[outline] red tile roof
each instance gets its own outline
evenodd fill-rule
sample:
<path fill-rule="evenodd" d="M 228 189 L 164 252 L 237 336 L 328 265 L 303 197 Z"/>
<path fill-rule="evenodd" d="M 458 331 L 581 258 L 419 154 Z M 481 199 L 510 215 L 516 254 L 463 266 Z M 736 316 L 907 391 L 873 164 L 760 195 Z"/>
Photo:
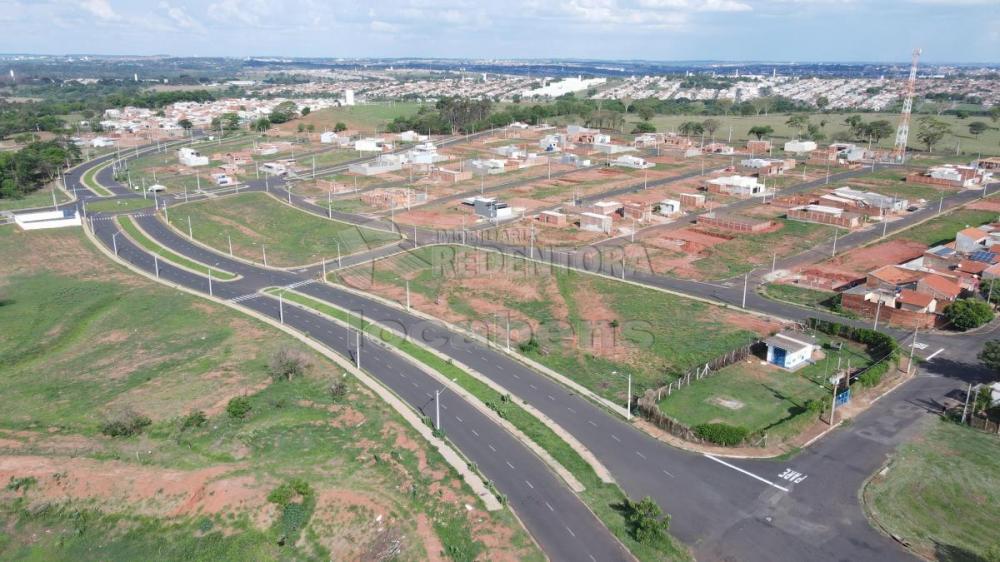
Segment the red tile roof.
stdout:
<path fill-rule="evenodd" d="M 990 264 L 984 262 L 968 260 L 963 260 L 958 264 L 957 269 L 960 271 L 973 274 L 979 274 L 988 268 Z"/>
<path fill-rule="evenodd" d="M 969 227 L 964 229 L 957 234 L 963 235 L 974 240 L 979 240 L 987 237 L 988 233 L 978 228 Z"/>
<path fill-rule="evenodd" d="M 934 297 L 932 295 L 908 289 L 903 289 L 900 293 L 898 300 L 902 303 L 920 307 L 923 308 L 928 306 L 934 301 Z"/>
<path fill-rule="evenodd" d="M 934 291 L 952 298 L 956 298 L 961 292 L 961 287 L 957 282 L 935 274 L 928 274 L 921 279 L 920 283 Z"/>

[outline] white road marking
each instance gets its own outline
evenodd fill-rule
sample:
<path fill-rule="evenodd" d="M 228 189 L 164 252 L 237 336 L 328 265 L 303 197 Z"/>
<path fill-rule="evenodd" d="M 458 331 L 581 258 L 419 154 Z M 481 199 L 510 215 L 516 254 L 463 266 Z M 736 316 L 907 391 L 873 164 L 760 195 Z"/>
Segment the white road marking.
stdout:
<path fill-rule="evenodd" d="M 463 421 L 460 417 L 456 415 L 455 418 L 458 422 L 463 423 Z"/>
<path fill-rule="evenodd" d="M 783 491 L 788 492 L 791 491 L 768 480 L 734 465 L 722 460 L 707 453 L 703 453 L 704 456 L 714 461 L 751 477 Z"/>
<path fill-rule="evenodd" d="M 664 469 L 661 469 L 662 472 L 668 476 L 672 478 L 674 477 L 672 474 Z"/>
<path fill-rule="evenodd" d="M 576 536 L 574 532 L 567 526 L 566 525 L 566 529 L 570 534 L 572 536 L 575 538 Z"/>
<path fill-rule="evenodd" d="M 808 476 L 798 472 L 787 467 L 779 476 L 781 478 L 792 482 L 796 484 L 800 483 L 805 480 Z"/>
<path fill-rule="evenodd" d="M 537 390 L 537 388 L 534 384 L 530 384 L 529 382 L 529 385 L 532 389 Z"/>
<path fill-rule="evenodd" d="M 555 511 L 553 507 L 546 501 L 547 502 L 544 502 L 546 506 L 547 506 L 549 510 L 553 512 Z"/>
<path fill-rule="evenodd" d="M 520 379 L 520 376 L 515 373 L 512 373 L 512 377 L 513 376 L 518 379 Z"/>
<path fill-rule="evenodd" d="M 612 438 L 618 442 L 621 442 L 620 438 L 619 438 L 615 435 L 614 434 L 610 434 Z"/>
<path fill-rule="evenodd" d="M 926 358 L 927 362 L 931 360 L 944 350 L 944 348 L 940 348 L 932 354 Z"/>
<path fill-rule="evenodd" d="M 555 398 L 551 395 L 547 395 L 547 396 L 550 400 L 555 401 Z"/>
<path fill-rule="evenodd" d="M 479 437 L 480 436 L 476 430 L 472 429 L 471 432 L 477 437 Z"/>
<path fill-rule="evenodd" d="M 644 460 L 647 460 L 647 457 L 640 452 L 638 451 L 635 452 L 635 453 Z"/>
<path fill-rule="evenodd" d="M 588 423 L 593 426 L 596 427 L 597 427 L 597 424 L 591 420 L 588 420 Z"/>
<path fill-rule="evenodd" d="M 534 489 L 534 486 L 529 482 L 531 481 L 525 480 L 525 483 L 530 487 L 528 488 Z"/>
<path fill-rule="evenodd" d="M 509 461 L 505 461 L 505 462 L 513 471 L 515 468 Z"/>
<path fill-rule="evenodd" d="M 569 407 L 567 407 L 567 411 L 568 409 L 570 412 L 575 414 L 576 412 L 573 408 Z"/>
<path fill-rule="evenodd" d="M 488 444 L 488 446 L 491 450 L 493 453 L 497 452 L 495 448 L 490 444 Z"/>

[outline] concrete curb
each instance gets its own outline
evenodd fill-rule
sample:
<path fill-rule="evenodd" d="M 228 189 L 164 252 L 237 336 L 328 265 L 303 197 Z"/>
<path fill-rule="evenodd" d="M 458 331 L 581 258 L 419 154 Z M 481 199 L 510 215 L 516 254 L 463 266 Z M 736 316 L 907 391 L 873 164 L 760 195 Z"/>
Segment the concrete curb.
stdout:
<path fill-rule="evenodd" d="M 410 363 L 449 388 L 493 421 L 505 429 L 542 459 L 557 475 L 561 477 L 574 492 L 579 493 L 587 489 L 572 474 L 541 447 L 510 422 L 488 407 L 459 384 L 449 379 L 441 373 L 401 350 L 397 353 Z M 350 327 L 347 323 L 308 306 L 292 301 L 285 301 L 295 306 L 321 316 L 330 321 L 345 327 Z M 366 319 L 368 324 L 402 339 L 413 342 L 404 335 L 379 323 Z M 312 300 L 319 300 L 312 296 L 291 289 L 290 292 Z M 350 312 L 334 304 L 322 301 L 326 305 L 350 314 Z M 373 341 L 377 344 L 395 349 L 393 345 L 384 343 L 369 337 L 369 341 Z M 459 363 L 452 361 L 453 366 L 467 370 Z M 439 358 L 448 359 L 436 353 Z M 470 372 L 474 378 L 479 378 Z"/>
<path fill-rule="evenodd" d="M 488 488 L 483 480 L 457 451 L 443 440 L 434 436 L 432 431 L 406 403 L 386 387 L 362 371 L 357 369 L 345 359 L 301 333 L 259 313 L 239 306 L 226 300 L 208 296 L 185 287 L 164 282 L 108 251 L 88 228 L 84 228 L 85 233 L 94 246 L 108 258 L 134 272 L 162 285 L 167 286 L 239 311 L 282 331 L 298 340 L 329 359 L 346 371 L 351 373 L 360 381 L 388 404 L 427 441 L 437 449 L 447 463 L 452 466 L 480 499 L 488 511 L 497 511 L 504 507 Z"/>

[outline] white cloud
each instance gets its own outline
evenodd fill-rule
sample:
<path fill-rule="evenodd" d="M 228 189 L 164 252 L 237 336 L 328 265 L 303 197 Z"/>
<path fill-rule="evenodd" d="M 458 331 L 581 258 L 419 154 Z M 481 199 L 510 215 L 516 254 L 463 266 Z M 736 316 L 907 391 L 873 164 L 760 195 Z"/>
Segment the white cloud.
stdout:
<path fill-rule="evenodd" d="M 175 25 L 181 29 L 192 31 L 201 32 L 205 31 L 204 26 L 199 22 L 190 17 L 181 7 L 173 6 L 164 1 L 160 1 L 160 6 L 166 13 L 169 18 Z"/>
<path fill-rule="evenodd" d="M 398 32 L 400 28 L 399 26 L 385 21 L 377 20 L 372 20 L 369 25 L 369 27 L 372 31 L 380 33 L 393 33 Z"/>
<path fill-rule="evenodd" d="M 82 8 L 103 20 L 110 21 L 118 21 L 122 19 L 120 15 L 113 8 L 108 0 L 84 0 L 79 4 Z"/>

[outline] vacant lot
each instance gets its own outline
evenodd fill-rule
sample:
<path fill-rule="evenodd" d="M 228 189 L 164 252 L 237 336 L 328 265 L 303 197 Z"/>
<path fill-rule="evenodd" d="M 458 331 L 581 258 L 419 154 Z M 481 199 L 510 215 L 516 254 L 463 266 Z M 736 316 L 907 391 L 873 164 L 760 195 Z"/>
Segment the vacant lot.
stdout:
<path fill-rule="evenodd" d="M 172 208 L 169 213 L 171 224 L 187 234 L 189 216 L 195 239 L 224 253 L 229 251 L 228 243 L 231 237 L 234 255 L 260 263 L 266 250 L 268 266 L 291 266 L 317 262 L 323 259 L 335 259 L 339 250 L 345 255 L 383 245 L 399 238 L 396 234 L 352 225 L 315 216 L 286 205 L 265 194 L 256 192 L 196 202 Z"/>
<path fill-rule="evenodd" d="M 921 243 L 929 246 L 933 246 L 953 241 L 957 232 L 967 227 L 974 227 L 994 221 L 1000 217 L 1000 213 L 994 211 L 970 209 L 959 209 L 926 222 L 892 236 L 891 238 L 907 240 Z"/>
<path fill-rule="evenodd" d="M 0 417 L 0 558 L 7 560 L 107 560 L 144 558 L 154 551 L 161 560 L 246 560 L 251 559 L 372 560 L 395 548 L 399 559 L 430 559 L 444 549 L 455 560 L 472 560 L 489 550 L 504 559 L 539 558 L 538 553 L 507 512 L 488 514 L 441 460 L 394 412 L 328 361 L 277 330 L 228 309 L 161 286 L 108 264 L 76 231 L 23 233 L 0 227 L 0 258 L 7 266 L 0 273 L 0 355 L 0 392 L 8 402 Z M 107 419 L 129 409 L 149 417 L 152 424 L 137 436 L 111 438 L 100 433 Z M 272 379 L 268 364 L 277 349 L 288 349 L 305 363 L 304 373 L 289 380 Z M 270 491 L 296 477 L 308 484 L 312 498 L 280 507 L 267 500 Z M 251 408 L 243 419 L 226 414 L 229 399 L 245 395 Z M 334 394 L 329 389 L 335 380 L 346 384 Z M 205 415 L 201 421 L 188 416 L 198 410 Z"/>
<path fill-rule="evenodd" d="M 824 349 L 822 359 L 793 373 L 768 364 L 757 358 L 731 365 L 708 377 L 695 381 L 661 400 L 659 406 L 663 412 L 691 427 L 701 424 L 718 422 L 743 427 L 752 432 L 767 432 L 769 443 L 794 436 L 817 416 L 808 410 L 809 401 L 823 400 L 824 406 L 830 401 L 832 391 L 827 378 L 835 372 L 839 362 L 846 368 L 849 361 L 852 369 L 865 366 L 872 361 L 862 347 L 845 340 L 833 340 L 824 336 L 816 338 L 817 343 L 835 342 L 845 346 L 841 349 Z"/>
<path fill-rule="evenodd" d="M 899 448 L 887 473 L 875 476 L 864 489 L 864 500 L 870 516 L 888 531 L 904 540 L 925 557 L 945 561 L 976 561 L 995 560 L 1000 554 L 1000 538 L 996 525 L 1000 518 L 1000 440 L 995 436 L 947 422 L 927 418 L 923 436 Z"/>
<path fill-rule="evenodd" d="M 769 267 L 775 255 L 779 258 L 796 254 L 806 250 L 825 240 L 832 238 L 835 227 L 776 218 L 772 218 L 776 226 L 765 232 L 753 233 L 742 233 L 713 227 L 691 226 L 679 229 L 653 230 L 641 238 L 641 246 L 632 247 L 630 254 L 639 265 L 656 273 L 696 279 L 722 279 L 744 274 L 757 267 Z"/>
<path fill-rule="evenodd" d="M 413 102 L 392 103 L 359 105 L 325 109 L 314 111 L 304 117 L 289 122 L 280 126 L 279 130 L 289 132 L 296 131 L 299 123 L 307 126 L 312 124 L 317 132 L 332 131 L 336 123 L 342 122 L 351 130 L 367 134 L 374 134 L 377 129 L 384 132 L 388 123 L 397 117 L 411 116 L 417 113 L 421 104 Z"/>
<path fill-rule="evenodd" d="M 510 319 L 512 346 L 520 346 L 525 354 L 605 396 L 616 400 L 625 398 L 625 373 L 633 373 L 634 388 L 648 387 L 673 378 L 685 370 L 746 343 L 756 335 L 776 330 L 778 326 L 756 317 L 668 294 L 582 273 L 549 268 L 522 260 L 461 247 L 446 246 L 420 249 L 339 273 L 340 282 L 405 303 L 405 284 L 409 280 L 412 305 L 422 311 L 455 323 L 469 323 L 481 335 L 487 333 L 499 343 L 506 343 L 506 319 Z"/>

